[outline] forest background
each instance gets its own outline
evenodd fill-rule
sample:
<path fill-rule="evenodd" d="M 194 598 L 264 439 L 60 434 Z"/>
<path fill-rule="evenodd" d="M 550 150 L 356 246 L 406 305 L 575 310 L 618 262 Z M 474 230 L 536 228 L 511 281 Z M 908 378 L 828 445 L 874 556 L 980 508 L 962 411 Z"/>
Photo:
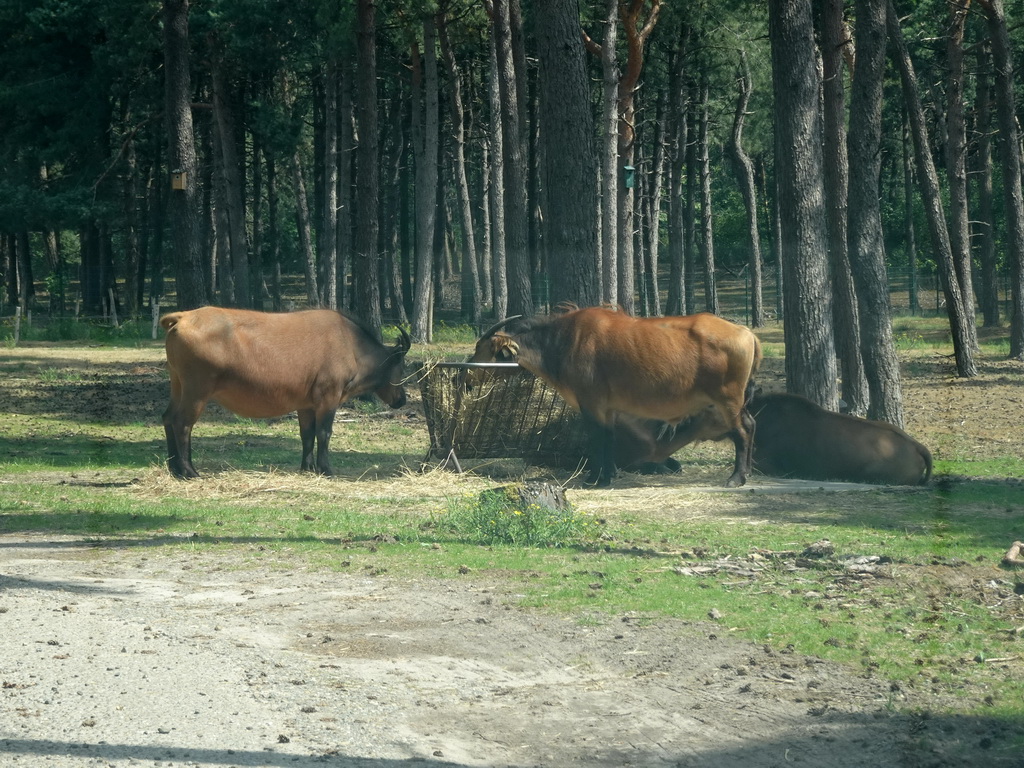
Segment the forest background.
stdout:
<path fill-rule="evenodd" d="M 640 316 L 722 310 L 718 281 L 743 282 L 743 321 L 757 328 L 773 317 L 785 325 L 787 387 L 830 407 L 842 397 L 854 412 L 903 424 L 902 395 L 890 320 L 893 309 L 947 314 L 958 376 L 976 375 L 977 325 L 1008 328 L 1010 357 L 1024 360 L 1024 210 L 1016 105 L 1020 2 L 996 0 L 776 0 L 725 4 L 652 0 L 350 0 L 343 1 L 167 0 L 7 0 L 0 10 L 0 308 L 0 314 L 131 318 L 161 308 L 211 304 L 279 310 L 303 305 L 350 309 L 378 331 L 385 321 L 409 325 L 416 341 L 429 343 L 438 322 L 481 322 L 573 304 L 615 303 Z"/>

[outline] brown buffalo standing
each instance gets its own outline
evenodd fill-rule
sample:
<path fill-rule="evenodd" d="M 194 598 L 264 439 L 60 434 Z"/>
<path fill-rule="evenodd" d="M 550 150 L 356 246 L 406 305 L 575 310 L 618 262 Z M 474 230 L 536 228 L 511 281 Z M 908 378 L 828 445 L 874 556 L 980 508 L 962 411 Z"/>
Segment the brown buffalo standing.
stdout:
<path fill-rule="evenodd" d="M 191 459 L 191 429 L 211 399 L 244 418 L 273 418 L 297 410 L 302 444 L 301 469 L 331 475 L 328 450 L 335 412 L 342 402 L 371 391 L 392 407 L 401 407 L 406 401 L 403 379 L 404 358 L 411 344 L 405 331 L 394 347 L 383 346 L 366 328 L 350 318 L 332 310 L 313 310 L 284 314 L 206 307 L 163 316 L 160 322 L 166 333 L 166 350 L 171 386 L 171 401 L 163 416 L 170 473 L 179 478 L 198 477 Z"/>
<path fill-rule="evenodd" d="M 767 475 L 878 484 L 913 485 L 928 482 L 932 469 L 932 456 L 926 447 L 893 425 L 829 411 L 801 396 L 781 393 L 755 395 L 748 407 L 757 423 L 753 451 L 754 466 Z"/>
<path fill-rule="evenodd" d="M 703 429 L 700 419 L 691 419 L 710 409 L 722 427 L 720 435 L 731 437 L 736 449 L 735 468 L 726 485 L 743 485 L 749 470 L 754 423 L 745 407 L 749 384 L 761 361 L 760 343 L 751 331 L 708 313 L 681 317 L 637 318 L 605 308 L 594 307 L 525 320 L 510 319 L 496 325 L 479 339 L 472 362 L 515 361 L 555 389 L 574 408 L 579 410 L 590 432 L 589 481 L 609 485 L 616 471 L 616 421 L 621 413 L 639 420 L 663 421 L 668 429 L 680 429 L 688 438 L 691 423 L 695 434 Z"/>

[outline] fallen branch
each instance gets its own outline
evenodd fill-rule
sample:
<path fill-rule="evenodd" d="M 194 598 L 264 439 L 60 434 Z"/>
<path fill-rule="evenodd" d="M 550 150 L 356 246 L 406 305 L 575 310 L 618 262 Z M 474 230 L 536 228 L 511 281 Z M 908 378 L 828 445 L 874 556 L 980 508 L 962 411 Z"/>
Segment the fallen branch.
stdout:
<path fill-rule="evenodd" d="M 1022 550 L 1024 550 L 1024 542 L 1019 541 L 1015 541 L 1002 560 L 1002 564 L 1009 567 L 1024 567 L 1024 557 L 1022 557 Z"/>

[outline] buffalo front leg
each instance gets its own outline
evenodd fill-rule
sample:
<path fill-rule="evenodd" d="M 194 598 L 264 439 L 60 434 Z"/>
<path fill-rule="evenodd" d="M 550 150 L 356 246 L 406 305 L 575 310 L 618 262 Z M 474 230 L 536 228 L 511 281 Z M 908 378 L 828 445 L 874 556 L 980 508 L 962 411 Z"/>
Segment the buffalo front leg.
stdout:
<path fill-rule="evenodd" d="M 586 482 L 601 487 L 609 487 L 616 474 L 613 426 L 599 423 L 590 412 L 583 411 L 582 415 L 587 429 L 589 441 L 589 456 L 588 463 L 589 471 Z"/>
<path fill-rule="evenodd" d="M 298 410 L 298 416 L 302 449 L 302 454 L 300 470 L 311 472 L 315 471 L 314 462 L 314 451 L 316 440 L 316 414 L 312 409 Z"/>
<path fill-rule="evenodd" d="M 329 476 L 333 474 L 329 459 L 329 445 L 333 430 L 333 424 L 335 416 L 335 409 L 316 416 L 316 428 L 315 433 L 317 446 L 316 461 L 316 471 L 320 474 Z"/>
<path fill-rule="evenodd" d="M 738 487 L 744 485 L 750 470 L 753 444 L 756 422 L 744 407 L 739 413 L 738 426 L 729 433 L 734 443 L 736 451 L 734 469 L 733 473 L 726 483 L 726 487 Z"/>

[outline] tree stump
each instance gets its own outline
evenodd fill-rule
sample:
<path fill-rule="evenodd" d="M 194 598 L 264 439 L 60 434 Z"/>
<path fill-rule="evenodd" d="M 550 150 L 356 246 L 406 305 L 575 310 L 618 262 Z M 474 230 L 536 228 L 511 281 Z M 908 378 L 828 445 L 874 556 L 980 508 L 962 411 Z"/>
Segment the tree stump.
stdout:
<path fill-rule="evenodd" d="M 531 506 L 535 506 L 555 512 L 568 512 L 572 507 L 566 498 L 564 489 L 560 486 L 542 481 L 531 480 L 490 489 L 481 493 L 480 497 L 482 501 L 499 499 L 513 509 L 525 510 Z"/>

